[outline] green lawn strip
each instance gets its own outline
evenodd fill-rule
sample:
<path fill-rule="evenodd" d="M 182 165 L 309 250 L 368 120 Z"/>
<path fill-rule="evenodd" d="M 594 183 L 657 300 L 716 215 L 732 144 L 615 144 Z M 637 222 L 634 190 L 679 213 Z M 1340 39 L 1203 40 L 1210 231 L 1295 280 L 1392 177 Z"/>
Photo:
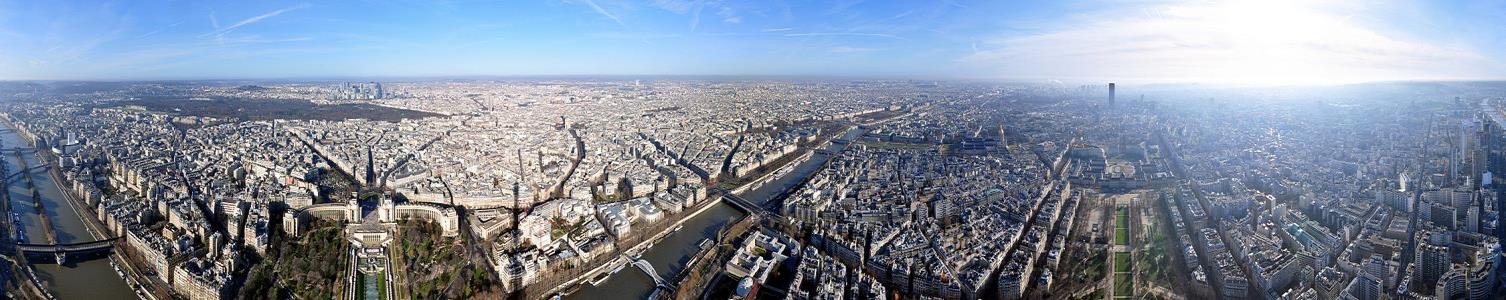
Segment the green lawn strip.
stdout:
<path fill-rule="evenodd" d="M 1127 273 L 1115 273 L 1114 292 L 1115 298 L 1122 297 L 1128 297 L 1132 292 L 1131 276 Z"/>
<path fill-rule="evenodd" d="M 1114 254 L 1114 268 L 1116 273 L 1126 272 L 1130 272 L 1131 266 L 1131 261 L 1130 254 L 1126 252 L 1118 252 Z"/>
<path fill-rule="evenodd" d="M 365 274 L 357 271 L 357 278 L 356 282 L 355 287 L 359 289 L 363 289 L 365 281 L 369 280 Z M 355 293 L 357 300 L 365 300 L 365 295 L 364 291 Z"/>
<path fill-rule="evenodd" d="M 380 299 L 386 299 L 386 289 L 385 284 L 386 278 L 385 272 L 376 277 L 377 283 L 378 295 Z"/>

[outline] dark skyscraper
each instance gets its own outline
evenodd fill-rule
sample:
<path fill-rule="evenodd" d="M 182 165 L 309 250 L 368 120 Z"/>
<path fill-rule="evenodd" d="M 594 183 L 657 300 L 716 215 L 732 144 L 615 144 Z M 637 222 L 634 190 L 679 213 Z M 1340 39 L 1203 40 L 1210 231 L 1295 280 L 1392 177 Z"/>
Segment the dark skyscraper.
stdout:
<path fill-rule="evenodd" d="M 1506 126 L 1506 117 L 1496 112 L 1485 112 L 1481 113 L 1483 134 L 1481 142 L 1484 160 L 1477 163 L 1484 163 L 1485 169 L 1479 182 L 1486 188 L 1496 193 L 1496 208 L 1499 212 L 1506 205 L 1506 185 L 1496 181 L 1501 174 L 1506 174 L 1506 149 Z M 1506 238 L 1506 226 L 1496 225 L 1496 234 L 1498 238 Z M 1489 181 L 1489 185 L 1484 184 Z"/>
<path fill-rule="evenodd" d="M 1109 83 L 1108 86 L 1109 90 L 1108 103 L 1109 106 L 1113 106 L 1115 101 L 1115 83 Z"/>

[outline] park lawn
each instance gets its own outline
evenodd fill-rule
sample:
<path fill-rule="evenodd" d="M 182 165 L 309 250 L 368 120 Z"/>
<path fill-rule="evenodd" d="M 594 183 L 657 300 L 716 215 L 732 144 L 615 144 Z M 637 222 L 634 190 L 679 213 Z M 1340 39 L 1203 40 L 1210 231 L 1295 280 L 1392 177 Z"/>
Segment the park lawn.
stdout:
<path fill-rule="evenodd" d="M 386 287 L 385 272 L 376 274 L 371 276 L 364 272 L 358 272 L 355 288 L 362 289 L 356 293 L 356 299 L 361 300 L 367 298 L 365 287 L 367 281 L 374 281 L 377 289 L 376 299 L 386 299 Z"/>
<path fill-rule="evenodd" d="M 363 287 L 365 282 L 369 280 L 364 273 L 358 272 L 356 276 L 357 278 L 355 286 L 357 288 Z M 365 300 L 366 298 L 364 292 L 357 292 L 355 299 L 358 300 Z"/>
<path fill-rule="evenodd" d="M 1115 272 L 1118 273 L 1126 272 L 1130 272 L 1131 265 L 1131 261 L 1130 254 L 1126 252 L 1115 252 L 1114 255 Z"/>
<path fill-rule="evenodd" d="M 1131 278 L 1130 274 L 1126 273 L 1116 273 L 1114 281 L 1114 294 L 1115 298 L 1128 298 L 1132 293 L 1132 283 L 1130 282 Z"/>
<path fill-rule="evenodd" d="M 1126 209 L 1120 208 L 1116 210 L 1115 221 L 1115 235 L 1114 240 L 1117 245 L 1128 245 L 1129 235 L 1128 231 L 1129 227 L 1128 213 Z"/>
<path fill-rule="evenodd" d="M 375 280 L 377 280 L 378 299 L 387 299 L 385 293 L 387 293 L 385 283 L 386 285 L 385 278 L 386 275 L 384 271 L 378 275 Z"/>

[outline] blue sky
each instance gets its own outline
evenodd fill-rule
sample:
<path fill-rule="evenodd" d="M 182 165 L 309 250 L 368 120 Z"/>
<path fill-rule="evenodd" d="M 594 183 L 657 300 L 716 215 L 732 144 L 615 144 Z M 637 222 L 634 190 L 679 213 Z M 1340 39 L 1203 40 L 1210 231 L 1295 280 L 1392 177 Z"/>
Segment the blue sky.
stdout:
<path fill-rule="evenodd" d="M 384 1 L 54 1 L 0 0 L 0 79 L 198 79 L 527 75 L 764 75 L 1095 80 L 1175 82 L 1325 83 L 1381 80 L 1506 79 L 1506 1 L 1364 1 L 1330 0 L 1287 1 L 1095 0 L 1037 1 L 718 1 L 704 0 Z"/>

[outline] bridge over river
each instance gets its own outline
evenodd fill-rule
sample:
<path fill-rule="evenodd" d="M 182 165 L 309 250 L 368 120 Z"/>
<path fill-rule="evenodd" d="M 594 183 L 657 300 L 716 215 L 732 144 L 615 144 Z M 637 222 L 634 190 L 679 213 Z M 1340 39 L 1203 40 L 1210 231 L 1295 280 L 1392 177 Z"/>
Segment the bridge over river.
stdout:
<path fill-rule="evenodd" d="M 106 258 L 114 249 L 116 238 L 85 242 L 52 244 L 39 244 L 19 243 L 5 250 L 5 255 L 25 255 L 29 262 L 51 262 L 60 264 Z"/>
<path fill-rule="evenodd" d="M 652 278 L 657 288 L 664 289 L 669 289 L 673 288 L 673 283 L 668 282 L 663 278 L 659 274 L 649 262 L 640 258 L 628 258 L 631 264 L 647 274 Z"/>
<path fill-rule="evenodd" d="M 23 175 L 34 174 L 48 171 L 49 165 L 38 165 L 36 166 L 31 166 L 23 170 L 13 173 L 6 175 L 6 180 L 14 180 L 18 178 Z"/>
<path fill-rule="evenodd" d="M 0 253 L 24 263 L 35 285 L 45 290 L 49 297 L 64 299 L 134 299 L 140 297 L 117 272 L 111 258 L 118 240 L 101 231 L 92 230 L 87 223 L 93 219 L 83 207 L 76 207 L 65 192 L 63 178 L 48 169 L 57 167 L 57 161 L 47 159 L 53 153 L 30 146 L 32 142 L 12 128 L 13 124 L 0 124 L 0 170 L 0 177 L 8 188 L 0 192 L 0 208 L 10 209 L 4 216 L 5 235 L 12 238 L 0 244 Z"/>
<path fill-rule="evenodd" d="M 734 221 L 750 214 L 755 218 L 766 220 L 776 219 L 777 213 L 767 207 L 778 207 L 778 201 L 822 169 L 827 162 L 847 147 L 848 142 L 861 136 L 866 130 L 862 128 L 852 128 L 813 153 L 811 158 L 797 164 L 787 173 L 777 175 L 769 181 L 740 193 L 736 193 L 716 187 L 709 194 L 717 195 L 720 201 L 701 214 L 686 220 L 681 229 L 669 234 L 642 253 L 640 259 L 635 259 L 631 262 L 642 271 L 659 276 L 644 276 L 639 272 L 621 272 L 615 273 L 598 284 L 584 285 L 578 290 L 564 296 L 565 299 L 653 299 L 671 291 L 664 289 L 666 277 L 673 277 L 687 267 L 693 256 L 701 251 L 700 242 L 717 237 L 717 232 Z"/>
<path fill-rule="evenodd" d="M 0 148 L 0 154 L 18 154 L 16 153 L 25 154 L 31 154 L 37 151 L 35 148 L 25 147 L 15 147 L 11 148 Z"/>

